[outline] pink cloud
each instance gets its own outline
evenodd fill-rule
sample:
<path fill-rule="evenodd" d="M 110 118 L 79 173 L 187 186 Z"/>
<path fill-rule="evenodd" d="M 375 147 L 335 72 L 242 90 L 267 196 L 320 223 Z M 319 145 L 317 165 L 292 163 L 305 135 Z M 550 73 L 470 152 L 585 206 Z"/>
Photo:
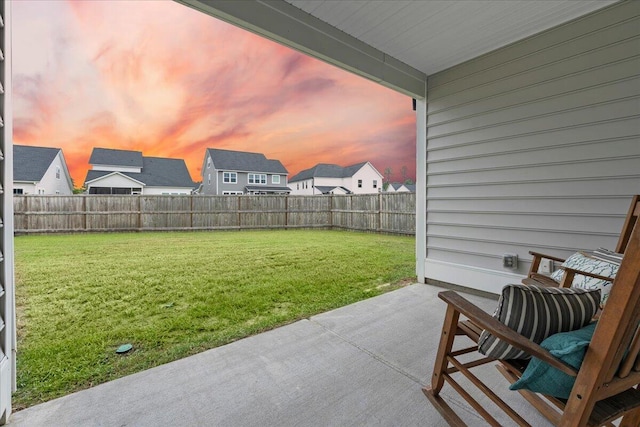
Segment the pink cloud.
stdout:
<path fill-rule="evenodd" d="M 17 143 L 62 147 L 76 183 L 82 183 L 91 149 L 96 146 L 140 150 L 146 155 L 185 158 L 194 180 L 199 180 L 199 170 L 206 147 L 217 147 L 266 153 L 267 157 L 280 159 L 292 175 L 319 162 L 345 165 L 369 160 L 381 171 L 390 166 L 399 180 L 401 166 L 407 166 L 411 177 L 415 177 L 415 121 L 410 99 L 376 84 L 172 2 L 86 2 L 48 3 L 41 13 L 35 2 L 26 1 L 14 4 L 14 20 L 39 26 L 37 32 L 25 31 L 14 36 L 14 56 L 47 55 L 44 51 L 23 48 L 37 43 L 32 37 L 56 37 L 58 41 L 49 47 L 55 50 L 48 60 L 29 62 L 28 58 L 16 62 L 14 81 L 16 85 L 15 138 Z"/>

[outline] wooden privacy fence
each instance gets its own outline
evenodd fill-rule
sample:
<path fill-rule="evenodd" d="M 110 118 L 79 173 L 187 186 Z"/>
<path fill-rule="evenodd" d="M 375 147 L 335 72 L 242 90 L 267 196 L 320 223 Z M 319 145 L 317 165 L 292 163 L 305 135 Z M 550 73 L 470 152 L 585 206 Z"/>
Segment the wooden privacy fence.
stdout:
<path fill-rule="evenodd" d="M 209 230 L 248 229 L 320 228 L 333 228 L 412 235 L 415 234 L 415 193 L 386 193 L 367 195 L 288 196 L 278 195 L 245 196 L 157 195 L 152 196 L 134 195 L 14 196 L 14 229 L 18 233 L 129 231 Z"/>

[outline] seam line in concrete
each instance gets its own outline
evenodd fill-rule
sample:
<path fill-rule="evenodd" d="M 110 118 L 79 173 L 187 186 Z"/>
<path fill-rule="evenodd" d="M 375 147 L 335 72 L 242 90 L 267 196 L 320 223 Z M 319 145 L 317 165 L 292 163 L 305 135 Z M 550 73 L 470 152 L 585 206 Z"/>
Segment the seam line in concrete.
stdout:
<path fill-rule="evenodd" d="M 317 325 L 326 331 L 337 337 L 341 340 L 345 342 L 387 366 L 421 386 L 425 386 L 425 384 L 420 381 L 420 379 L 414 376 L 377 354 L 359 345 L 355 342 L 340 334 L 320 323 L 316 321 L 311 318 L 307 319 L 313 323 Z"/>
<path fill-rule="evenodd" d="M 310 318 L 306 320 L 320 327 L 338 338 L 342 341 L 352 346 L 392 369 L 416 383 L 421 387 L 427 386 L 420 379 L 414 376 L 377 354 L 367 349 L 353 341 L 329 328 L 321 323 Z M 472 411 L 469 407 L 465 406 L 465 402 L 459 401 L 456 397 L 445 392 L 444 394 L 450 399 L 451 403 L 455 405 L 460 409 L 464 411 L 468 414 L 482 421 L 482 419 L 478 414 Z"/>

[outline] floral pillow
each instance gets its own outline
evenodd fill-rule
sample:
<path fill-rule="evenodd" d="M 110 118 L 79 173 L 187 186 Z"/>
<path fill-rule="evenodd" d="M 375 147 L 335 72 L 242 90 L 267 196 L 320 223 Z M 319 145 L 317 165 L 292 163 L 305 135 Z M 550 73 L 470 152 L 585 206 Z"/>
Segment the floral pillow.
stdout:
<path fill-rule="evenodd" d="M 601 259 L 597 259 L 582 252 L 577 252 L 569 257 L 562 265 L 562 266 L 602 276 L 614 278 L 619 268 L 619 264 L 605 261 Z M 603 307 L 607 300 L 611 289 L 612 281 L 608 281 L 590 277 L 584 275 L 576 274 L 572 283 L 573 288 L 587 289 L 591 290 L 598 289 L 601 291 L 601 306 Z M 564 270 L 560 269 L 554 272 L 550 277 L 559 283 L 562 279 L 564 274 Z"/>

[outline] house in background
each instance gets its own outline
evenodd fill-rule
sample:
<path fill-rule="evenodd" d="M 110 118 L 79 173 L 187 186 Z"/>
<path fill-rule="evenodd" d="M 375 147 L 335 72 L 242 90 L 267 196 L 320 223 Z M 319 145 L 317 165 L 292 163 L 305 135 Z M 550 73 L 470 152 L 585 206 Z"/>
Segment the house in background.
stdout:
<path fill-rule="evenodd" d="M 287 178 L 288 172 L 279 160 L 267 159 L 265 154 L 210 148 L 206 150 L 202 168 L 202 185 L 200 190 L 201 194 L 210 195 L 270 194 L 289 194 L 291 190 L 287 185 Z"/>
<path fill-rule="evenodd" d="M 387 187 L 385 191 L 385 192 L 390 193 L 403 192 L 407 192 L 409 191 L 405 185 L 406 184 L 400 183 L 392 183 L 390 182 Z"/>
<path fill-rule="evenodd" d="M 344 167 L 333 164 L 318 164 L 311 168 L 302 171 L 290 179 L 289 183 L 292 188 L 292 195 L 299 195 L 342 194 L 369 194 L 381 192 L 383 177 L 368 161 Z"/>
<path fill-rule="evenodd" d="M 14 167 L 13 172 L 13 194 L 67 195 L 73 194 L 73 184 L 61 148 L 55 148 L 14 145 L 13 150 Z"/>
<path fill-rule="evenodd" d="M 131 194 L 162 195 L 191 194 L 195 186 L 183 159 L 178 159 L 143 156 L 141 152 L 135 151 L 100 148 L 94 148 L 89 161 L 91 168 L 88 172 L 84 183 L 88 194 Z"/>
<path fill-rule="evenodd" d="M 416 188 L 415 184 L 395 183 L 389 183 L 385 192 L 389 193 L 400 192 L 415 192 Z"/>

